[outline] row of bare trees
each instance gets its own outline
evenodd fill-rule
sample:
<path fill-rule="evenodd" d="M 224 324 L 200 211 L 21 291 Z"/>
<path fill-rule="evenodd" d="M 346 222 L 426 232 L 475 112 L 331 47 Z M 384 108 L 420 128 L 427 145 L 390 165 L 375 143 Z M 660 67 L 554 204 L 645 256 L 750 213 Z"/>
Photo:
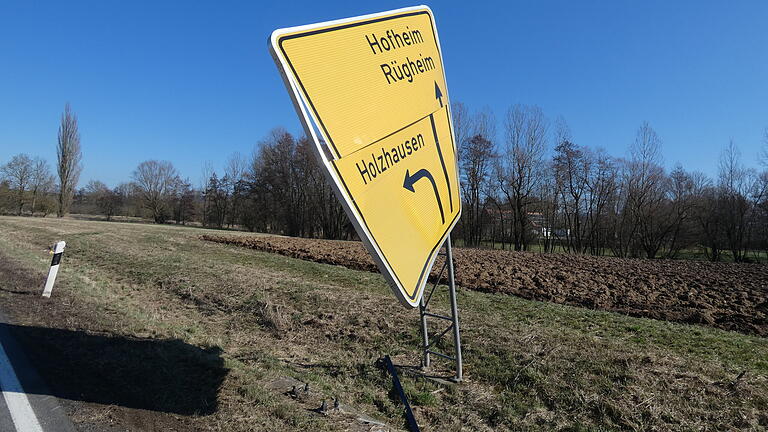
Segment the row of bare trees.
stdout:
<path fill-rule="evenodd" d="M 311 141 L 304 137 L 297 138 L 279 127 L 261 141 L 249 159 L 237 153 L 232 155 L 227 162 L 224 172 L 220 175 L 215 172 L 206 172 L 207 183 L 203 189 L 204 208 L 203 223 L 208 226 L 231 227 L 238 225 L 252 231 L 278 233 L 294 236 L 333 238 L 350 238 L 352 232 L 343 211 L 317 162 Z"/>
<path fill-rule="evenodd" d="M 662 140 L 647 122 L 640 126 L 626 158 L 613 157 L 602 150 L 576 144 L 564 119 L 550 123 L 539 107 L 518 105 L 510 108 L 503 119 L 503 138 L 497 141 L 493 117 L 487 110 L 472 114 L 460 103 L 452 107 L 459 151 L 464 210 L 457 234 L 467 246 L 494 244 L 519 250 L 561 251 L 599 255 L 608 254 L 624 257 L 677 257 L 684 251 L 699 250 L 712 260 L 720 260 L 725 252 L 734 261 L 750 260 L 750 251 L 768 251 L 768 130 L 763 155 L 763 172 L 746 168 L 733 141 L 726 146 L 720 159 L 718 176 L 714 180 L 701 173 L 686 171 L 680 164 L 668 172 L 664 167 L 661 155 Z"/>
<path fill-rule="evenodd" d="M 39 157 L 32 158 L 24 153 L 13 156 L 11 160 L 0 167 L 0 176 L 3 180 L 2 188 L 4 193 L 0 193 L 5 208 L 14 212 L 19 215 L 23 214 L 26 208 L 33 214 L 39 212 L 48 215 L 54 208 L 53 201 L 49 199 L 54 191 L 55 187 L 55 181 L 48 163 Z"/>
<path fill-rule="evenodd" d="M 229 157 L 222 172 L 216 172 L 207 164 L 203 170 L 203 184 L 196 189 L 180 175 L 171 162 L 151 160 L 143 162 L 133 171 L 131 181 L 111 189 L 99 181 L 91 181 L 75 195 L 75 210 L 84 213 L 100 213 L 109 220 L 116 215 L 152 219 L 156 224 L 171 221 L 181 224 L 192 222 L 210 227 L 239 229 L 296 236 L 348 239 L 354 237 L 354 232 L 316 160 L 312 144 L 308 139 L 295 137 L 279 127 L 268 134 L 249 157 L 236 153 Z"/>
<path fill-rule="evenodd" d="M 67 103 L 61 117 L 56 148 L 57 157 L 56 172 L 59 178 L 57 182 L 48 163 L 40 157 L 31 157 L 24 153 L 15 154 L 10 161 L 0 165 L 0 212 L 14 213 L 21 215 L 28 211 L 31 215 L 40 214 L 44 216 L 55 211 L 59 218 L 68 212 L 82 167 L 82 156 L 77 117 Z"/>
<path fill-rule="evenodd" d="M 695 249 L 715 261 L 726 256 L 736 261 L 747 261 L 756 250 L 768 251 L 768 129 L 762 156 L 762 171 L 746 168 L 733 141 L 723 149 L 715 180 L 697 172 L 689 172 L 679 165 L 668 171 L 661 156 L 662 140 L 647 122 L 639 127 L 625 157 L 615 157 L 602 150 L 577 144 L 563 118 L 551 122 L 537 106 L 514 105 L 504 114 L 499 135 L 495 116 L 488 109 L 473 113 L 460 103 L 451 106 L 459 152 L 463 214 L 455 234 L 468 246 L 496 246 L 518 250 L 535 250 L 629 257 L 676 257 Z M 74 195 L 74 211 L 100 213 L 110 219 L 116 215 L 150 218 L 155 222 L 198 223 L 209 227 L 242 229 L 304 237 L 354 238 L 354 232 L 316 159 L 312 143 L 306 137 L 295 137 L 282 128 L 272 130 L 249 156 L 233 153 L 220 173 L 205 167 L 202 184 L 196 188 L 167 161 L 146 160 L 136 167 L 129 182 L 111 188 L 96 180 L 77 191 L 81 156 L 77 121 L 68 104 L 62 116 L 57 147 L 58 184 L 45 160 L 20 154 L 0 167 L 0 208 L 15 213 L 65 214 Z"/>

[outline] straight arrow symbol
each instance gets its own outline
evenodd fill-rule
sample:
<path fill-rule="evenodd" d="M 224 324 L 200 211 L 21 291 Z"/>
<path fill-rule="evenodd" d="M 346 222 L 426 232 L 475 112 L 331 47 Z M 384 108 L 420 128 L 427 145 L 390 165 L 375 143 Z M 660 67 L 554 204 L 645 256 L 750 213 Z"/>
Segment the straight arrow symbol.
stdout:
<path fill-rule="evenodd" d="M 452 198 L 451 185 L 447 170 L 444 159 L 442 153 L 434 119 L 434 114 L 430 114 L 430 120 L 435 141 L 438 154 L 441 164 L 442 168 L 445 178 L 449 196 L 450 210 L 453 213 L 453 205 Z"/>
<path fill-rule="evenodd" d="M 434 193 L 435 194 L 439 209 L 441 215 L 442 223 L 445 224 L 444 212 L 439 194 L 439 192 L 434 179 L 431 173 L 426 169 L 421 169 L 411 176 L 409 170 L 406 170 L 403 187 L 408 190 L 415 193 L 414 184 L 420 179 L 425 177 L 429 179 L 432 185 Z"/>
<path fill-rule="evenodd" d="M 441 109 L 443 106 L 443 104 L 442 99 L 443 95 L 441 91 L 439 86 L 435 80 L 435 98 L 439 100 Z"/>

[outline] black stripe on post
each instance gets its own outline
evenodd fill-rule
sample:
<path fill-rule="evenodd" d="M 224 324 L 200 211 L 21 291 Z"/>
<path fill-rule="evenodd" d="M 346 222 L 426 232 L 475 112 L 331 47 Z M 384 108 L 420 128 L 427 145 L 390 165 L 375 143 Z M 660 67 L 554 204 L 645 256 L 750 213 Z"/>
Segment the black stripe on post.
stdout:
<path fill-rule="evenodd" d="M 52 259 L 51 266 L 59 265 L 63 254 L 63 252 L 61 252 L 59 253 L 54 254 Z"/>
<path fill-rule="evenodd" d="M 406 418 L 408 425 L 408 429 L 412 432 L 421 432 L 418 426 L 407 398 L 402 387 L 395 368 L 389 356 L 387 354 L 384 359 L 388 370 L 392 376 L 393 384 L 400 398 L 404 405 Z"/>

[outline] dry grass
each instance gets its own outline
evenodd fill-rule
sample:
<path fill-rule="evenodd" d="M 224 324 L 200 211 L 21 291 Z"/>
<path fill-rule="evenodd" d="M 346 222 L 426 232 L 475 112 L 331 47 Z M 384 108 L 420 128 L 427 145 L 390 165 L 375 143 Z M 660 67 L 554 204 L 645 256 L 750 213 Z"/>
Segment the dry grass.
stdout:
<path fill-rule="evenodd" d="M 418 314 L 400 307 L 378 275 L 197 240 L 205 229 L 84 221 L 2 217 L 0 221 L 0 258 L 14 256 L 18 266 L 41 274 L 47 267 L 46 245 L 62 238 L 69 242 L 62 266 L 62 283 L 53 294 L 67 298 L 73 319 L 65 326 L 96 329 L 116 335 L 147 338 L 174 338 L 204 349 L 218 348 L 229 372 L 219 388 L 217 412 L 188 419 L 190 426 L 213 430 L 350 430 L 360 426 L 343 416 L 322 416 L 309 410 L 324 397 L 339 396 L 343 401 L 400 427 L 403 423 L 401 407 L 392 394 L 388 376 L 375 364 L 382 355 L 389 354 L 400 364 L 418 364 Z M 460 291 L 467 384 L 442 388 L 432 382 L 406 376 L 403 383 L 415 406 L 417 417 L 424 430 L 673 430 L 765 430 L 768 426 L 768 339 L 712 329 L 524 300 L 510 296 Z M 270 391 L 269 381 L 286 375 L 309 383 L 315 394 L 306 401 Z"/>

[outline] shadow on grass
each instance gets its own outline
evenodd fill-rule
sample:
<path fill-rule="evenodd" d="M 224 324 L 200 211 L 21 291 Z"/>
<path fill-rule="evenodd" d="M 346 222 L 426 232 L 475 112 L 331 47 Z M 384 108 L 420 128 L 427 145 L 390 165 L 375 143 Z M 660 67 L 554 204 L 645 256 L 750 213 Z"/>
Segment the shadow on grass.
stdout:
<path fill-rule="evenodd" d="M 0 332 L 11 332 L 23 348 L 27 358 L 46 384 L 22 384 L 29 394 L 49 394 L 58 398 L 185 415 L 207 415 L 216 412 L 218 391 L 228 371 L 224 367 L 220 348 L 201 349 L 177 339 L 141 339 L 90 334 L 85 332 L 48 328 L 0 324 Z"/>

